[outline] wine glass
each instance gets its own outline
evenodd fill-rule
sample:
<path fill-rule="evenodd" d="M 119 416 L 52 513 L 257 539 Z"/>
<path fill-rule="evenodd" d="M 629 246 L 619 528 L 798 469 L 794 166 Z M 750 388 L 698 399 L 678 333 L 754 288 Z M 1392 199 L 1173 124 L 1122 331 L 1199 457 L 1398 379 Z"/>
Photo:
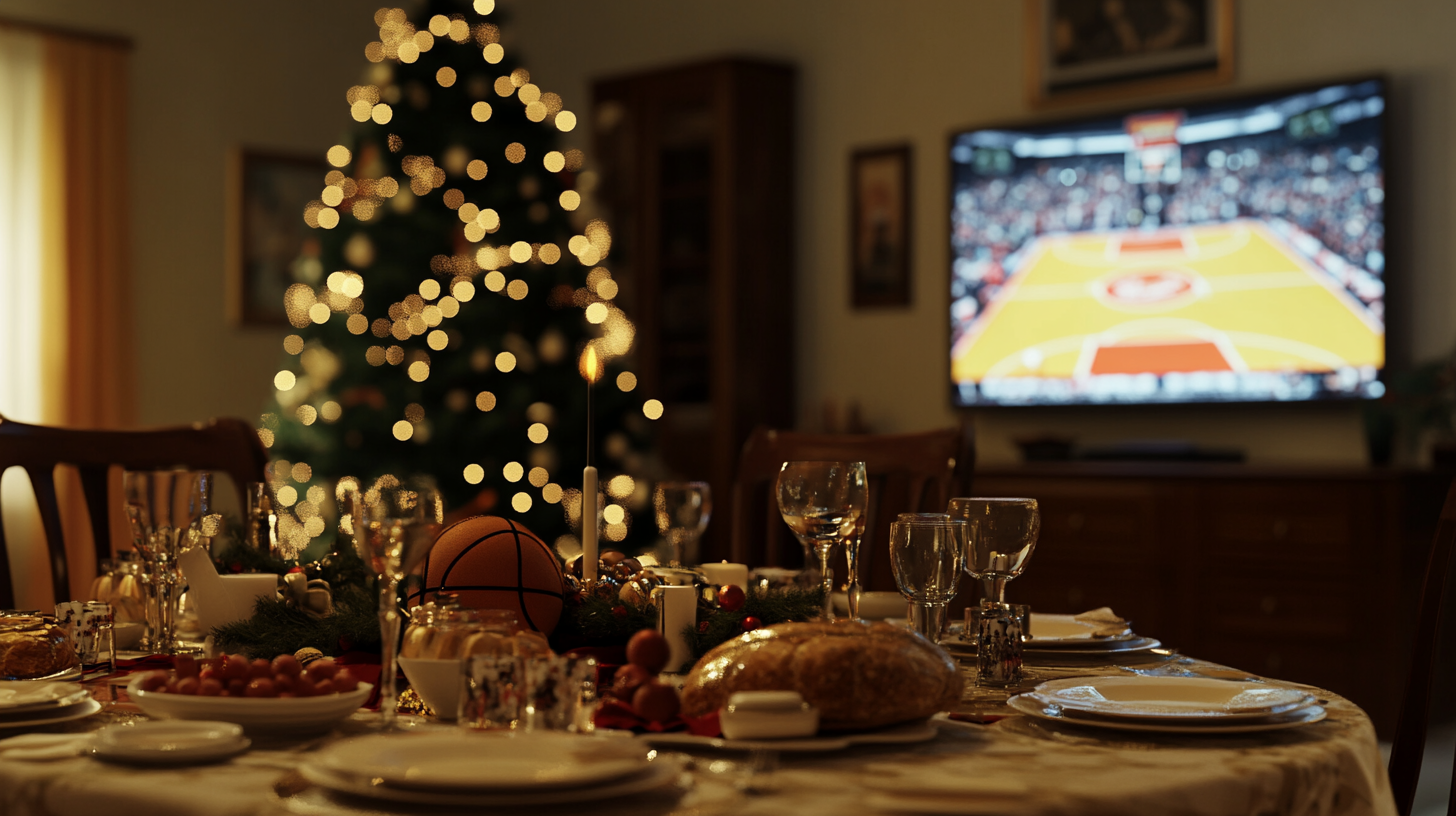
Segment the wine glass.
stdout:
<path fill-rule="evenodd" d="M 1039 507 L 1036 499 L 1020 498 L 952 498 L 947 511 L 951 517 L 965 520 L 968 524 L 968 545 L 965 560 L 965 571 L 983 584 L 983 603 L 1005 604 L 1005 583 L 1021 575 L 1035 547 L 1040 527 Z"/>
<path fill-rule="evenodd" d="M 221 516 L 210 513 L 213 477 L 210 472 L 178 470 L 127 471 L 122 475 L 125 507 L 135 549 L 143 562 L 146 576 L 147 636 L 145 648 L 157 654 L 196 653 L 198 649 L 180 646 L 176 634 L 181 578 L 177 557 L 196 546 L 205 545 L 220 532 Z"/>
<path fill-rule="evenodd" d="M 398 595 L 398 583 L 419 564 L 433 546 L 443 525 L 443 500 L 433 481 L 426 477 L 412 477 L 404 482 L 387 475 L 379 478 L 361 497 L 357 492 L 352 497 L 351 520 L 355 535 L 379 581 L 379 615 L 382 643 L 380 686 L 381 730 L 394 730 L 397 701 L 395 687 L 401 616 Z"/>
<path fill-rule="evenodd" d="M 864 515 L 867 502 L 867 479 L 864 462 L 784 462 L 778 478 L 777 491 L 781 514 L 804 548 L 806 565 L 813 554 L 817 554 L 822 588 L 824 593 L 822 619 L 833 620 L 831 601 L 833 575 L 830 560 L 835 543 L 849 540 L 857 531 L 859 518 Z"/>
<path fill-rule="evenodd" d="M 945 514 L 903 514 L 891 524 L 890 537 L 891 565 L 898 588 L 908 601 L 912 627 L 931 642 L 938 642 L 946 629 L 948 604 L 955 597 L 960 573 L 963 567 L 967 541 L 968 523 Z"/>
<path fill-rule="evenodd" d="M 696 542 L 709 523 L 712 510 L 711 490 L 708 483 L 699 481 L 683 482 L 660 482 L 655 487 L 653 501 L 655 521 L 660 533 L 666 538 L 671 548 L 670 566 L 681 567 L 685 557 L 696 557 Z"/>

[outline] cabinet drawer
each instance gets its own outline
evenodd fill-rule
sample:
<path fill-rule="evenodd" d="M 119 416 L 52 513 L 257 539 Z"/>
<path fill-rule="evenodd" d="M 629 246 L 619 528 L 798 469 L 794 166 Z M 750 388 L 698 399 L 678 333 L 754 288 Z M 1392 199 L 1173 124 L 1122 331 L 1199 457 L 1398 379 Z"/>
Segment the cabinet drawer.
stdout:
<path fill-rule="evenodd" d="M 1152 545 L 1155 518 L 1151 499 L 1087 499 L 1058 496 L 1052 496 L 1039 501 L 1042 524 L 1038 547 L 1038 557 L 1082 562 L 1150 555 L 1155 551 Z"/>
<path fill-rule="evenodd" d="M 1252 485 L 1217 489 L 1204 494 L 1200 515 L 1206 520 L 1208 554 L 1216 559 L 1232 557 L 1241 560 L 1252 556 L 1264 559 L 1340 562 L 1348 562 L 1355 538 L 1356 509 L 1350 489 L 1340 487 L 1318 489 Z"/>
<path fill-rule="evenodd" d="M 1281 581 L 1218 582 L 1205 585 L 1203 592 L 1202 629 L 1212 637 L 1345 639 L 1354 633 L 1357 590 L 1349 584 L 1338 582 L 1301 583 Z"/>

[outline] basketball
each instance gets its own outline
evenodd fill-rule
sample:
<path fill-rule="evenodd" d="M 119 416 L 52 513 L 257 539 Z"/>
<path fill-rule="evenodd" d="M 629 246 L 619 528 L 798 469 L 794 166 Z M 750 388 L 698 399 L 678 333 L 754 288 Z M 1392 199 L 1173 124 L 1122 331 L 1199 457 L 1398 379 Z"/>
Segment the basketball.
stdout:
<path fill-rule="evenodd" d="M 427 557 L 423 570 L 425 581 L 423 588 L 409 597 L 409 604 L 413 606 L 431 598 L 436 592 L 456 593 L 462 605 L 470 608 L 511 610 L 517 612 L 522 626 L 549 636 L 561 617 L 565 595 L 562 570 L 554 554 L 544 542 L 519 523 L 499 517 L 481 515 L 463 519 L 443 529 Z"/>

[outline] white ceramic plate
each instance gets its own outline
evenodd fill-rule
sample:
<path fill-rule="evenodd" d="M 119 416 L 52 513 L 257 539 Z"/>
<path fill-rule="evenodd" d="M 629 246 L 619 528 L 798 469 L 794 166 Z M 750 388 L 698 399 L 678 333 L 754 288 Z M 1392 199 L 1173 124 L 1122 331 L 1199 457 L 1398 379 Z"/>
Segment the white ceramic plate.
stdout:
<path fill-rule="evenodd" d="M 86 718 L 100 711 L 102 707 L 100 703 L 88 698 L 76 704 L 58 709 L 43 712 L 29 712 L 33 719 L 6 719 L 0 722 L 0 730 L 60 723 Z"/>
<path fill-rule="evenodd" d="M 87 696 L 85 689 L 77 683 L 48 681 L 0 681 L 0 717 L 21 712 L 48 709 L 76 704 Z"/>
<path fill-rule="evenodd" d="M 670 757 L 660 757 L 648 764 L 645 771 L 614 783 L 567 788 L 559 787 L 527 792 L 487 792 L 483 791 L 449 792 L 399 788 L 384 784 L 374 785 L 368 777 L 340 774 L 308 761 L 299 767 L 299 773 L 310 783 L 332 791 L 371 799 L 409 803 L 416 806 L 429 805 L 468 807 L 515 807 L 586 802 L 638 793 L 666 784 L 676 778 L 683 771 L 680 762 Z"/>
<path fill-rule="evenodd" d="M 472 733 L 448 732 L 416 735 L 374 735 L 345 740 L 321 750 L 310 762 L 334 775 L 377 780 L 390 787 L 457 793 L 510 792 L 518 793 L 598 784 L 639 774 L 648 769 L 647 752 L 634 742 L 602 739 L 559 733 Z"/>
<path fill-rule="evenodd" d="M 934 738 L 939 732 L 935 725 L 925 719 L 915 722 L 864 732 L 825 735 L 805 738 L 800 737 L 768 740 L 734 740 L 718 737 L 706 737 L 683 733 L 643 733 L 637 737 L 655 747 L 684 748 L 705 748 L 736 751 L 768 750 L 799 753 L 837 751 L 856 745 L 881 744 L 905 744 L 923 742 Z"/>
<path fill-rule="evenodd" d="M 1058 646 L 1042 644 L 1035 640 L 1026 642 L 1023 647 L 1024 654 L 1037 656 L 1056 657 L 1083 657 L 1094 658 L 1105 655 L 1147 651 L 1161 646 L 1161 641 L 1149 637 L 1135 636 L 1129 639 L 1121 640 L 1112 639 L 1095 641 L 1082 641 L 1080 646 L 1069 644 Z M 940 645 L 953 655 L 973 655 L 977 652 L 974 644 L 953 637 L 942 641 Z"/>
<path fill-rule="evenodd" d="M 187 765 L 214 762 L 242 753 L 251 745 L 251 740 L 244 737 L 242 727 L 232 723 L 207 721 L 162 720 L 110 726 L 97 732 L 91 746 L 91 753 L 101 759 L 132 764 L 161 765 Z"/>
<path fill-rule="evenodd" d="M 1166 677 L 1133 675 L 1053 680 L 1038 685 L 1030 695 L 1037 701 L 1102 717 L 1133 718 L 1137 719 L 1188 718 L 1220 719 L 1232 716 L 1247 717 L 1264 717 L 1308 706 L 1316 698 L 1306 690 L 1255 683 L 1197 677 L 1175 676 Z"/>
<path fill-rule="evenodd" d="M 301 698 L 234 698 L 196 696 L 140 691 L 140 683 L 144 675 L 140 674 L 127 685 L 128 696 L 150 717 L 162 719 L 207 720 L 234 723 L 253 733 L 276 732 L 303 733 L 325 731 L 347 718 L 366 702 L 373 687 L 362 682 L 355 691 L 324 696 Z"/>
<path fill-rule="evenodd" d="M 1148 733 L 1219 735 L 1253 733 L 1294 728 L 1318 722 L 1326 718 L 1327 712 L 1322 706 L 1314 705 L 1283 714 L 1270 715 L 1268 719 L 1256 722 L 1242 721 L 1224 724 L 1214 721 L 1201 724 L 1149 723 L 1144 721 L 1104 719 L 1100 718 L 1078 719 L 1072 718 L 1018 694 L 1007 701 L 1007 705 L 1017 712 L 1042 720 L 1092 728 Z"/>

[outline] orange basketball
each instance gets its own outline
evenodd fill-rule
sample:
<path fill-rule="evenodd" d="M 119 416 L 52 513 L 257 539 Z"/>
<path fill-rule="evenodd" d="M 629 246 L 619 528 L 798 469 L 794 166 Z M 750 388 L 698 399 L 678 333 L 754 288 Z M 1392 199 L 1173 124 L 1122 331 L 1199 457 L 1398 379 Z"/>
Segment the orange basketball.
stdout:
<path fill-rule="evenodd" d="M 565 593 L 562 570 L 554 554 L 544 542 L 520 524 L 500 517 L 480 515 L 461 520 L 444 529 L 426 559 L 424 588 L 410 596 L 410 605 L 415 605 L 439 592 L 455 592 L 464 606 L 485 609 L 503 609 L 517 611 L 522 625 L 549 636 L 562 615 Z"/>

